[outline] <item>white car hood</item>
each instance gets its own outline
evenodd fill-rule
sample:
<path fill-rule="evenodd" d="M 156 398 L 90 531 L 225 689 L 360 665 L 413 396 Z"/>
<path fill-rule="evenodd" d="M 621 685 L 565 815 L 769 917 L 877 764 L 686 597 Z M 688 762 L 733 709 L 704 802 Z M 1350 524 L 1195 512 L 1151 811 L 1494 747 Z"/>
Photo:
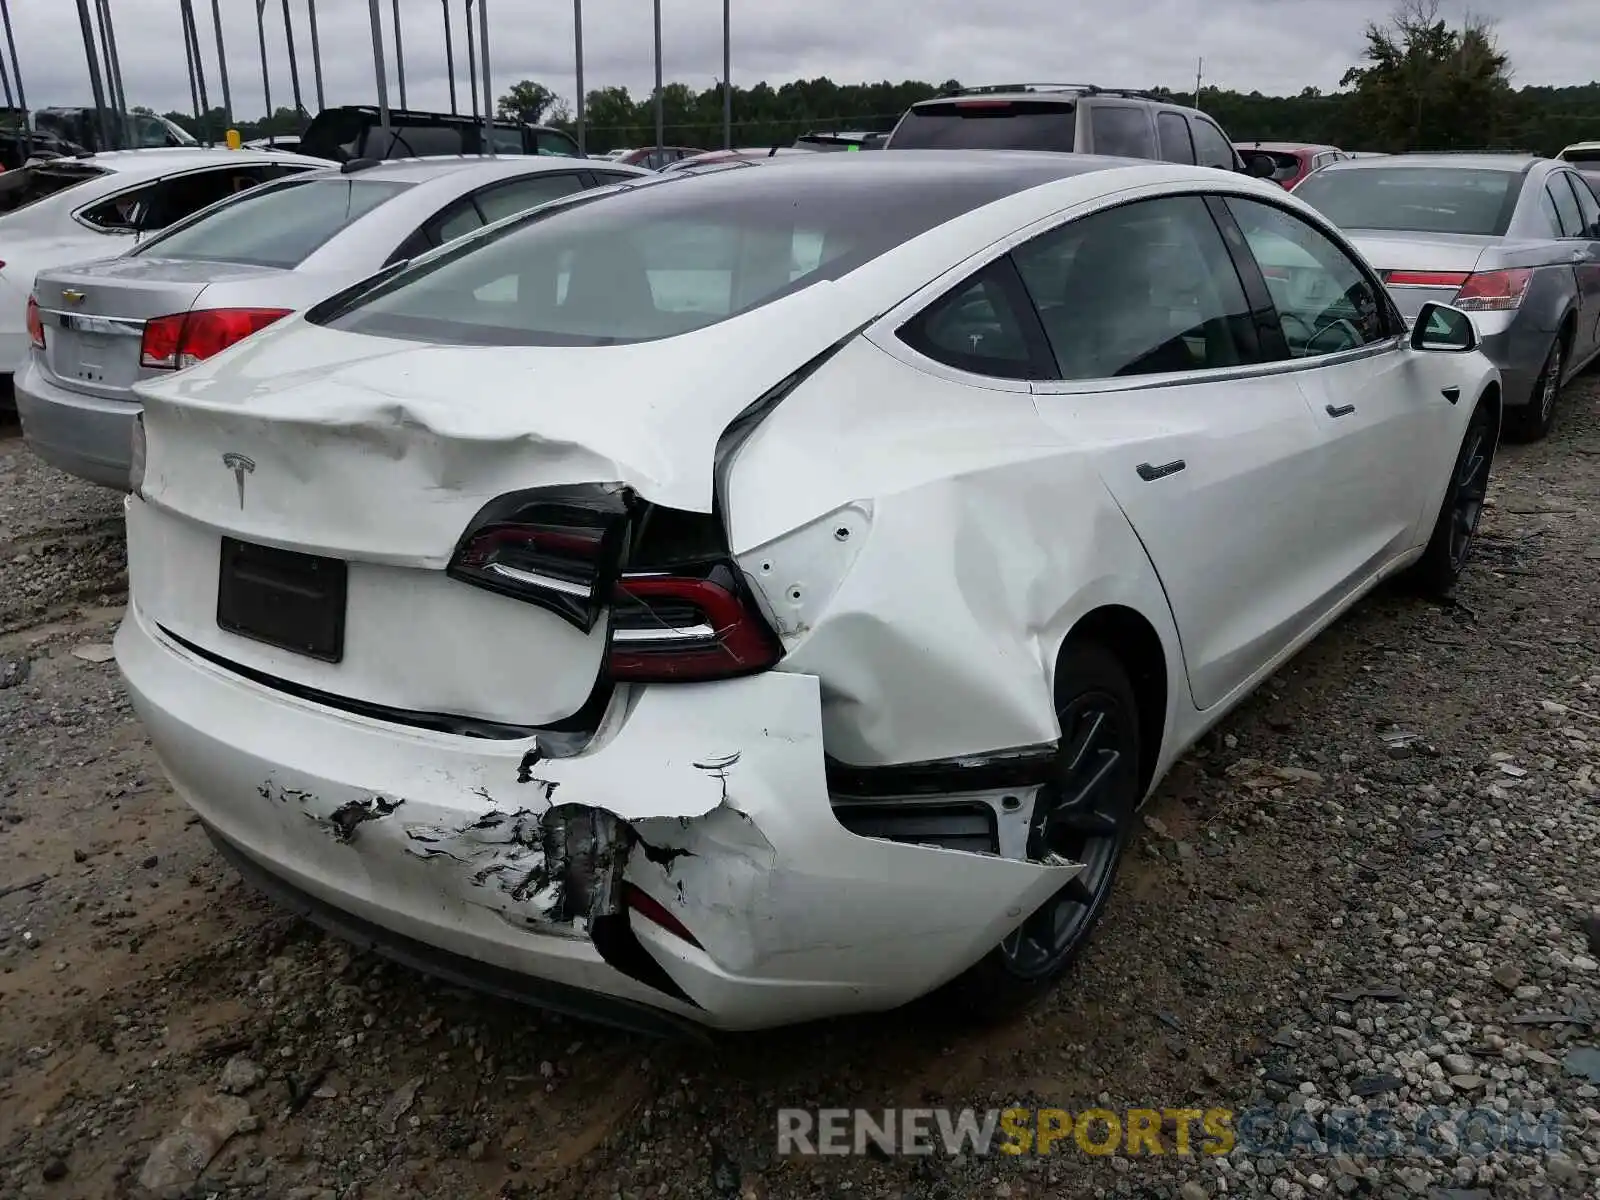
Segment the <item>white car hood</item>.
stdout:
<path fill-rule="evenodd" d="M 293 317 L 205 363 L 134 389 L 146 404 L 147 464 L 142 494 L 154 504 L 267 542 L 321 543 L 326 551 L 400 563 L 443 565 L 469 518 L 489 499 L 515 489 L 586 482 L 626 483 L 652 502 L 689 511 L 712 511 L 717 445 L 727 425 L 764 393 L 875 315 L 873 299 L 822 281 L 790 297 L 693 333 L 640 344 L 610 347 L 458 347 L 333 331 Z M 243 455 L 251 461 L 248 504 L 222 454 Z"/>

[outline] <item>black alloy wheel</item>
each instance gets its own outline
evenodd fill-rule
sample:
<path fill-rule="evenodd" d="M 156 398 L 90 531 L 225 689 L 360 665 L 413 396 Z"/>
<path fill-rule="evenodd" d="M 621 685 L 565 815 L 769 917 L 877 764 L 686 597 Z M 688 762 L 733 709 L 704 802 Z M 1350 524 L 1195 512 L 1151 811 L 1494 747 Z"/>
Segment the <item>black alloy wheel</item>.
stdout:
<path fill-rule="evenodd" d="M 1494 411 L 1488 402 L 1480 402 L 1472 415 L 1456 458 L 1430 540 L 1422 556 L 1411 570 L 1411 579 L 1423 592 L 1437 596 L 1445 596 L 1457 581 L 1470 557 L 1485 507 L 1489 481 L 1496 449 L 1497 431 Z"/>
<path fill-rule="evenodd" d="M 1508 410 L 1506 422 L 1507 432 L 1519 441 L 1530 442 L 1544 439 L 1553 427 L 1565 363 L 1566 333 L 1557 336 L 1535 382 L 1527 404 Z"/>
<path fill-rule="evenodd" d="M 1083 869 L 1022 922 L 999 946 L 957 982 L 957 991 L 970 1006 L 985 1015 L 1003 1016 L 1040 995 L 1065 972 L 1085 944 L 1111 893 L 1121 855 L 1130 837 L 1140 797 L 1140 733 L 1136 697 L 1119 659 L 1098 644 L 1082 642 L 1064 646 L 1058 673 L 1057 709 L 1062 733 L 1052 779 L 1036 796 L 1027 849 L 1030 862 L 1082 862 Z"/>

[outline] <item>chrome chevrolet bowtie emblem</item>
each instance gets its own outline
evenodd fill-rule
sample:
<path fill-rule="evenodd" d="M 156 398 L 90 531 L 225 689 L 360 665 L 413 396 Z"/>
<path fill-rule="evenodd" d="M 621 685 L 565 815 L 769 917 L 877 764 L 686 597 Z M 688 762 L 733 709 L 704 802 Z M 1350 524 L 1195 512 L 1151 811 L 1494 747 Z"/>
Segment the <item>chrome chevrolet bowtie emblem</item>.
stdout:
<path fill-rule="evenodd" d="M 244 508 L 245 478 L 247 474 L 253 473 L 256 467 L 254 461 L 244 455 L 232 452 L 222 454 L 222 461 L 225 466 L 233 471 L 236 481 L 240 509 Z"/>

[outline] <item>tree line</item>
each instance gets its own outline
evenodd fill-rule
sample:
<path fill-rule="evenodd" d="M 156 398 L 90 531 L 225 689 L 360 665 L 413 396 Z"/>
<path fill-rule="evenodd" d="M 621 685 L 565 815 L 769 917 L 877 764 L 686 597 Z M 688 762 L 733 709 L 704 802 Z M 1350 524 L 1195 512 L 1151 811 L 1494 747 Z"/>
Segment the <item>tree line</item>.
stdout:
<path fill-rule="evenodd" d="M 1329 144 L 1352 150 L 1395 152 L 1426 150 L 1515 150 L 1551 155 L 1574 141 L 1600 137 L 1600 82 L 1564 87 L 1512 86 L 1512 67 L 1487 24 L 1470 18 L 1455 27 L 1439 17 L 1437 0 L 1404 0 L 1387 21 L 1368 25 L 1363 60 L 1349 69 L 1334 93 L 1308 87 L 1292 97 L 1205 87 L 1199 94 L 1114 80 L 1095 80 L 1103 86 L 1122 85 L 1206 110 L 1234 139 Z M 960 88 L 960 81 L 840 84 L 824 77 L 772 86 L 764 82 L 731 90 L 732 132 L 735 146 L 780 146 L 809 131 L 887 131 L 912 103 Z M 653 93 L 635 97 L 627 88 L 607 87 L 587 92 L 585 107 L 586 147 L 590 154 L 655 143 L 656 117 Z M 724 99 L 721 85 L 698 91 L 680 82 L 662 88 L 663 136 L 666 144 L 710 148 L 722 146 Z M 511 87 L 498 101 L 498 116 L 574 130 L 571 106 L 540 82 L 526 79 Z M 305 114 L 281 107 L 269 119 L 235 123 L 246 139 L 299 132 L 309 119 Z M 165 114 L 201 136 L 203 125 L 219 138 L 223 114 L 214 111 L 203 124 L 187 113 Z"/>

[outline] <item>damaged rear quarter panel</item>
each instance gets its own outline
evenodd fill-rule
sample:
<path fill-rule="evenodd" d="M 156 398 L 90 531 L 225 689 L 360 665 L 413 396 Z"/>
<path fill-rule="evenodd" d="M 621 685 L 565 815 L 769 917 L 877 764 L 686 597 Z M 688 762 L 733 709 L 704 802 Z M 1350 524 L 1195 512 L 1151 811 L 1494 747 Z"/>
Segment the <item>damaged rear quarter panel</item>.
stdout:
<path fill-rule="evenodd" d="M 781 669 L 814 674 L 821 680 L 828 753 L 856 765 L 910 762 L 1047 742 L 1059 736 L 1052 694 L 1054 659 L 1073 624 L 1096 606 L 1122 604 L 1146 616 L 1168 648 L 1169 708 L 1187 691 L 1169 609 L 1149 559 L 1086 455 L 1039 419 L 1030 392 L 1001 385 L 989 391 L 923 373 L 859 337 L 809 379 L 758 426 L 727 465 L 727 512 L 733 549 L 786 643 Z"/>

